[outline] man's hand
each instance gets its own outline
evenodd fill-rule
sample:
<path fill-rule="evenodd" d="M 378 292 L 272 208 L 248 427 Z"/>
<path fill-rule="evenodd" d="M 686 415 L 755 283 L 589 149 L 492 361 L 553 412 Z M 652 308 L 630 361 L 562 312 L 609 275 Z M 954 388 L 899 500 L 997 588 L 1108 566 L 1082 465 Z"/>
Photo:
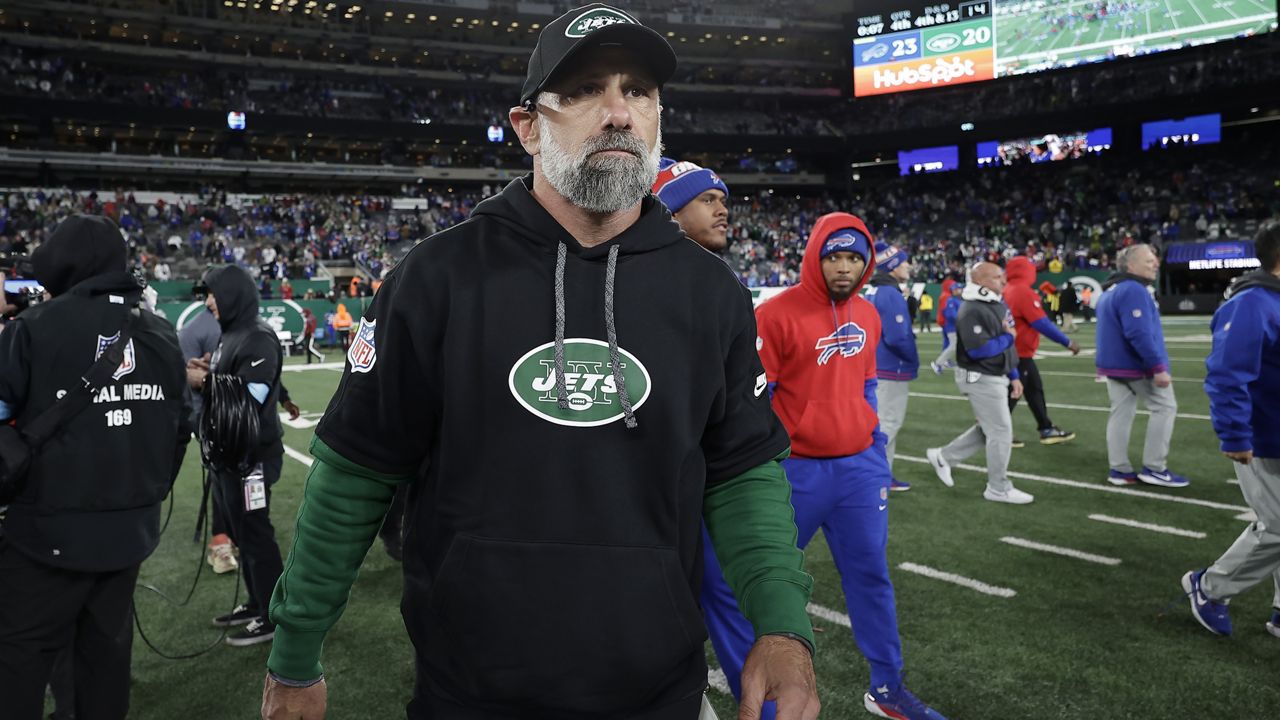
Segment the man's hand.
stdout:
<path fill-rule="evenodd" d="M 756 720 L 760 718 L 762 705 L 767 700 L 776 700 L 777 720 L 816 720 L 821 706 L 816 689 L 816 681 L 810 652 L 802 642 L 785 636 L 767 635 L 758 639 L 747 656 L 741 675 L 742 699 L 739 708 L 738 720 Z"/>
<path fill-rule="evenodd" d="M 281 406 L 288 412 L 290 421 L 296 421 L 300 416 L 300 407 L 290 400 L 281 400 Z"/>
<path fill-rule="evenodd" d="M 1166 372 L 1158 372 L 1153 377 L 1154 386 L 1161 388 L 1169 387 L 1172 381 L 1170 373 Z"/>
<path fill-rule="evenodd" d="M 1223 454 L 1227 457 L 1235 462 L 1242 464 L 1249 464 L 1253 458 L 1252 450 L 1245 450 L 1247 451 L 1236 452 L 1224 451 Z"/>
<path fill-rule="evenodd" d="M 327 703 L 327 688 L 324 680 L 305 688 L 294 688 L 278 683 L 268 672 L 264 685 L 261 713 L 262 720 L 324 720 Z"/>
<path fill-rule="evenodd" d="M 8 303 L 4 294 L 0 291 L 0 316 L 7 315 L 16 310 L 15 306 Z M 6 274 L 0 271 L 0 287 L 2 287 L 7 278 Z"/>
<path fill-rule="evenodd" d="M 210 356 L 206 353 L 203 357 L 189 359 L 186 367 L 187 381 L 192 390 L 198 392 L 202 389 L 204 383 L 209 373 L 209 361 Z"/>
<path fill-rule="evenodd" d="M 1080 351 L 1080 346 L 1075 340 L 1071 340 L 1067 348 L 1071 351 L 1072 355 L 1078 355 Z"/>
<path fill-rule="evenodd" d="M 1011 380 L 1010 393 L 1010 399 L 1016 400 L 1022 397 L 1024 389 L 1023 385 L 1019 379 Z"/>

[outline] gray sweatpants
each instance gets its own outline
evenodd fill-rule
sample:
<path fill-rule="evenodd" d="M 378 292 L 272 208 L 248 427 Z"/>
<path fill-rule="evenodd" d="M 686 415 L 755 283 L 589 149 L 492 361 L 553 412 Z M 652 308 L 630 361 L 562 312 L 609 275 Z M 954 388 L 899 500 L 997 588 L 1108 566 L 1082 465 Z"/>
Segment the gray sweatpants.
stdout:
<path fill-rule="evenodd" d="M 941 449 L 942 457 L 950 464 L 960 463 L 985 447 L 988 470 L 988 489 L 1002 494 L 1013 487 L 1006 475 L 1012 447 L 1013 431 L 1008 399 L 1009 381 L 1006 377 L 974 373 L 957 368 L 955 374 L 956 382 L 961 392 L 968 397 L 977 423 Z"/>
<path fill-rule="evenodd" d="M 909 381 L 894 381 L 881 379 L 877 381 L 876 394 L 881 431 L 887 436 L 886 454 L 890 471 L 892 470 L 896 446 L 896 438 L 905 420 L 909 396 Z"/>
<path fill-rule="evenodd" d="M 957 345 L 957 332 L 948 332 L 946 335 L 948 342 L 947 346 L 942 350 L 935 361 L 939 366 L 946 367 L 947 364 L 955 361 Z"/>
<path fill-rule="evenodd" d="M 1120 379 L 1108 377 L 1106 383 L 1110 401 L 1110 413 L 1107 425 L 1108 458 L 1111 469 L 1127 473 L 1135 471 L 1129 460 L 1128 450 L 1132 426 L 1137 410 L 1137 402 L 1140 397 L 1150 414 L 1144 445 L 1143 466 L 1160 473 L 1166 470 L 1171 438 L 1177 411 L 1177 405 L 1172 384 L 1164 388 L 1157 387 L 1151 378 L 1131 379 Z"/>
<path fill-rule="evenodd" d="M 1259 518 L 1247 527 L 1230 547 L 1205 573 L 1201 581 L 1205 594 L 1216 600 L 1227 600 L 1253 587 L 1270 575 L 1275 585 L 1273 607 L 1280 607 L 1280 459 L 1255 457 L 1248 465 L 1235 463 L 1236 472 L 1245 501 Z"/>

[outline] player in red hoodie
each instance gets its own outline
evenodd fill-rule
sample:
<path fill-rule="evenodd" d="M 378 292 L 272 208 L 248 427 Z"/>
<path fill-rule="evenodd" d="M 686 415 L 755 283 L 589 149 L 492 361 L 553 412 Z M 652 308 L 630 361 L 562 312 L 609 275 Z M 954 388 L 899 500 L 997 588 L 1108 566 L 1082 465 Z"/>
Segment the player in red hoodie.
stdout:
<path fill-rule="evenodd" d="M 880 317 L 874 306 L 857 294 L 874 272 L 873 240 L 862 220 L 843 212 L 821 216 L 809 237 L 798 283 L 757 308 L 758 346 L 774 410 L 790 434 L 792 456 L 782 462 L 792 485 L 792 501 L 802 549 L 821 526 L 841 577 L 854 638 L 871 668 L 871 687 L 864 697 L 864 707 L 875 716 L 908 720 L 946 720 L 907 690 L 902 682 L 902 662 L 894 595 L 886 555 L 890 474 L 876 408 L 876 347 L 881 335 Z M 711 546 L 704 536 L 705 574 L 701 600 L 711 638 L 734 695 L 740 697 L 739 674 L 755 636 L 723 578 Z M 760 720 L 774 720 L 772 702 L 766 704 Z"/>
<path fill-rule="evenodd" d="M 1035 267 L 1030 259 L 1024 256 L 1015 256 L 1008 261 L 1006 268 L 1007 285 L 1002 295 L 1013 316 L 1016 328 L 1015 345 L 1019 360 L 1018 369 L 1027 402 L 1036 420 L 1040 443 L 1048 446 L 1074 440 L 1075 434 L 1056 427 L 1048 416 L 1043 383 L 1034 359 L 1042 335 L 1061 344 L 1075 354 L 1079 353 L 1079 345 L 1067 337 L 1045 314 L 1038 293 L 1031 287 L 1036 278 Z M 1018 398 L 1010 398 L 1010 412 L 1017 406 Z M 1014 447 L 1022 446 L 1015 438 Z"/>

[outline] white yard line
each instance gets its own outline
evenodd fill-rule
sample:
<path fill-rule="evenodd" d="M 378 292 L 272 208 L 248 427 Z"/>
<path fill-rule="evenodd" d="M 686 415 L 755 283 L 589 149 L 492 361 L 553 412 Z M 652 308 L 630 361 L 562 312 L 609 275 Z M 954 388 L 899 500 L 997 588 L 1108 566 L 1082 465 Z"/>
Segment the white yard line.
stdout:
<path fill-rule="evenodd" d="M 1069 404 L 1047 403 L 1048 408 L 1109 413 L 1110 411 L 1108 407 L 1089 406 Z M 910 392 L 909 397 L 916 397 L 960 401 L 968 401 L 964 395 L 953 395 L 933 393 L 924 393 Z M 1180 419 L 1211 420 L 1210 416 L 1206 415 L 1183 413 L 1179 413 L 1175 416 Z M 1150 415 L 1149 411 L 1141 410 L 1137 414 Z"/>
<path fill-rule="evenodd" d="M 828 608 L 813 603 L 809 603 L 806 608 L 807 612 L 812 615 L 819 618 L 847 628 L 852 626 L 847 614 Z"/>
<path fill-rule="evenodd" d="M 899 569 L 933 579 L 951 583 L 970 589 L 983 594 L 1004 598 L 1011 598 L 1017 595 L 1016 590 L 990 585 L 974 579 L 914 563 L 905 562 L 898 565 Z"/>
<path fill-rule="evenodd" d="M 314 461 L 311 456 L 303 452 L 294 449 L 288 445 L 284 445 L 285 454 L 291 458 L 309 467 L 311 467 Z"/>
<path fill-rule="evenodd" d="M 1160 533 L 1196 539 L 1203 539 L 1207 537 L 1206 533 L 1157 524 L 1147 523 L 1131 519 L 1115 517 L 1103 514 L 1091 514 L 1087 518 L 1095 521 L 1135 528 Z"/>
<path fill-rule="evenodd" d="M 1206 24 L 1209 22 L 1202 12 L 1201 12 L 1197 6 L 1197 3 L 1193 0 L 1192 2 L 1188 3 L 1199 18 L 1202 24 Z"/>
<path fill-rule="evenodd" d="M 286 364 L 281 367 L 283 372 L 302 372 L 312 370 L 335 370 L 340 371 L 345 368 L 345 361 L 343 362 L 331 362 L 308 364 Z"/>
<path fill-rule="evenodd" d="M 1004 543 L 1020 547 L 1108 566 L 1115 566 L 1122 563 L 1120 559 L 1103 556 L 1063 547 L 1041 543 L 1017 537 L 1006 536 L 999 539 Z"/>
<path fill-rule="evenodd" d="M 1013 471 L 1007 471 L 1009 477 L 1086 490 L 1197 506 L 1240 513 L 1249 511 L 1249 507 L 1163 493 L 1113 486 L 1103 483 L 1089 483 L 1066 479 Z M 961 463 L 951 465 L 953 469 L 958 468 L 984 474 L 988 471 L 986 467 Z M 894 458 L 929 465 L 927 458 L 898 454 Z"/>

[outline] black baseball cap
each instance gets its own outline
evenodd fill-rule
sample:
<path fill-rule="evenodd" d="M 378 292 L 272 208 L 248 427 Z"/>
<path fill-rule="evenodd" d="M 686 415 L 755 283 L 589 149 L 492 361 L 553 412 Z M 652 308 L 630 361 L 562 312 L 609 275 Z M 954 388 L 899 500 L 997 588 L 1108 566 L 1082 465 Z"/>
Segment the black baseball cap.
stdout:
<path fill-rule="evenodd" d="M 572 58 L 583 49 L 601 46 L 619 46 L 633 49 L 660 85 L 665 84 L 674 73 L 677 63 L 675 52 L 665 38 L 655 31 L 643 25 L 632 14 L 601 3 L 594 3 L 569 11 L 543 28 L 528 63 L 527 76 L 521 91 L 520 104 L 527 108 L 555 74 L 570 65 Z"/>

